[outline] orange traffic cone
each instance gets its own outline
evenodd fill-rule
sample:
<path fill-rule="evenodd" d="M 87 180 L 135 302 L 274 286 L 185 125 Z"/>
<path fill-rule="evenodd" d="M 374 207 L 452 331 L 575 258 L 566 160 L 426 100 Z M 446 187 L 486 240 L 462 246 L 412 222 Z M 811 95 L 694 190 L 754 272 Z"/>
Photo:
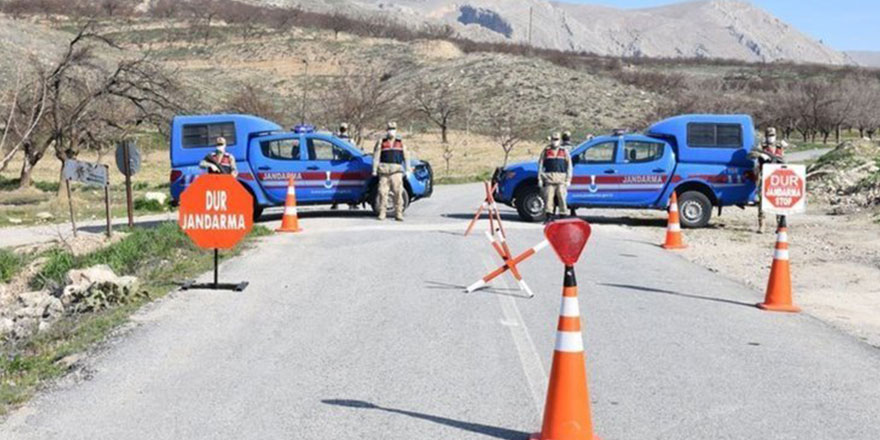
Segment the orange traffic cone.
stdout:
<path fill-rule="evenodd" d="M 542 428 L 541 432 L 532 435 L 529 440 L 598 440 L 593 431 L 590 402 L 586 374 L 576 281 L 573 267 L 567 266 L 565 272 L 565 280 L 556 341 Z"/>
<path fill-rule="evenodd" d="M 676 193 L 673 191 L 670 201 L 668 212 L 668 222 L 666 240 L 662 247 L 669 250 L 684 249 L 687 247 L 683 242 L 679 217 L 677 197 Z"/>
<path fill-rule="evenodd" d="M 787 228 L 784 224 L 779 227 L 777 234 L 777 240 L 774 253 L 774 258 L 767 287 L 765 301 L 757 305 L 761 309 L 769 311 L 797 313 L 802 310 L 793 304 L 788 241 L 787 232 Z"/>
<path fill-rule="evenodd" d="M 288 190 L 286 199 L 284 212 L 281 227 L 275 231 L 277 232 L 289 232 L 294 233 L 303 231 L 298 224 L 298 217 L 294 178 L 292 176 L 289 180 Z"/>

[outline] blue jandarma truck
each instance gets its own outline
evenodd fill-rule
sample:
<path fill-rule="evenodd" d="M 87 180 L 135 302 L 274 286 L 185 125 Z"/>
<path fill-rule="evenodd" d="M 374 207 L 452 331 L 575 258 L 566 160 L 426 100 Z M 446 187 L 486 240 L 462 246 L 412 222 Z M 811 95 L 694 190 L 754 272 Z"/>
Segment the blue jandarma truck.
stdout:
<path fill-rule="evenodd" d="M 238 179 L 254 198 L 254 214 L 258 219 L 265 208 L 285 205 L 289 178 L 295 177 L 297 202 L 301 205 L 314 205 L 344 203 L 354 204 L 369 203 L 378 212 L 376 188 L 377 179 L 372 176 L 372 156 L 364 153 L 346 141 L 327 133 L 318 132 L 309 126 L 299 126 L 287 132 L 276 123 L 249 115 L 206 115 L 202 116 L 179 116 L 172 119 L 170 154 L 171 160 L 170 189 L 173 203 L 179 201 L 180 195 L 197 176 L 205 173 L 198 163 L 215 149 L 214 141 L 218 136 L 227 139 L 227 152 L 235 157 L 239 174 Z M 430 197 L 433 190 L 433 178 L 431 166 L 426 162 L 415 160 L 410 163 L 411 174 L 405 181 L 404 206 L 418 199 Z"/>
<path fill-rule="evenodd" d="M 707 226 L 711 218 L 713 209 L 731 206 L 742 207 L 754 203 L 756 196 L 754 165 L 748 154 L 757 143 L 752 118 L 746 115 L 683 115 L 655 123 L 643 134 L 619 132 L 609 136 L 600 136 L 574 148 L 571 152 L 574 169 L 567 200 L 569 207 L 576 208 L 596 207 L 666 209 L 673 190 L 678 196 L 682 226 L 694 228 Z M 496 200 L 516 208 L 521 218 L 527 221 L 540 221 L 544 219 L 544 202 L 537 184 L 538 172 L 536 161 L 510 165 L 496 170 L 492 179 L 497 185 Z"/>

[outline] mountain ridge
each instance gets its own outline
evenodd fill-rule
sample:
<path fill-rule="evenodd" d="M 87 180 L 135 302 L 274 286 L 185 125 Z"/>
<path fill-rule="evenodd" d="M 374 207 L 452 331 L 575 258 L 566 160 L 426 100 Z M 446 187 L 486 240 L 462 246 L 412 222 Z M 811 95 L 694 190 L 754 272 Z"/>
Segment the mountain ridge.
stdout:
<path fill-rule="evenodd" d="M 756 62 L 783 61 L 838 65 L 855 63 L 846 53 L 835 50 L 749 2 L 740 0 L 701 0 L 637 9 L 626 9 L 588 4 L 577 4 L 545 0 L 463 0 L 455 3 L 441 0 L 248 0 L 254 3 L 282 6 L 297 6 L 308 10 L 341 12 L 357 17 L 380 14 L 408 25 L 416 26 L 425 23 L 450 25 L 463 37 L 480 41 L 519 43 L 532 44 L 538 47 L 613 56 L 671 58 L 717 58 Z"/>

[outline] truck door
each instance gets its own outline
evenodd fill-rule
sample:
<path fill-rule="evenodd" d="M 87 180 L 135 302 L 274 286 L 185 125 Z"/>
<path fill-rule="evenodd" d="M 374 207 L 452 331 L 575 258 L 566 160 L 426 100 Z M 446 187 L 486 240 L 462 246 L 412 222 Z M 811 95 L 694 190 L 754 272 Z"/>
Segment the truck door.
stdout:
<path fill-rule="evenodd" d="M 365 163 L 362 154 L 350 146 L 338 144 L 329 138 L 318 135 L 306 135 L 305 140 L 307 147 L 308 160 L 307 172 L 303 177 L 308 183 L 313 197 L 313 201 L 326 203 L 335 202 L 359 202 L 363 197 L 366 190 L 366 185 L 372 174 L 372 168 Z"/>
<path fill-rule="evenodd" d="M 282 205 L 286 200 L 289 177 L 297 177 L 296 191 L 297 201 L 307 201 L 309 196 L 308 190 L 300 181 L 302 173 L 306 172 L 306 164 L 301 146 L 302 142 L 301 136 L 293 134 L 281 136 L 254 139 L 251 143 L 249 156 L 252 166 L 256 174 L 256 179 L 265 192 L 269 200 L 276 205 Z"/>
<path fill-rule="evenodd" d="M 666 142 L 643 139 L 624 139 L 621 154 L 617 161 L 619 173 L 621 179 L 618 190 L 621 203 L 625 205 L 638 206 L 647 206 L 653 204 L 660 196 L 669 180 L 675 167 L 675 159 L 671 147 Z"/>
<path fill-rule="evenodd" d="M 619 139 L 613 139 L 598 142 L 575 150 L 572 155 L 572 159 L 574 166 L 574 172 L 571 186 L 569 190 L 568 201 L 572 206 L 612 206 L 620 203 L 620 198 L 614 189 L 618 179 L 618 166 L 616 159 L 618 152 Z"/>

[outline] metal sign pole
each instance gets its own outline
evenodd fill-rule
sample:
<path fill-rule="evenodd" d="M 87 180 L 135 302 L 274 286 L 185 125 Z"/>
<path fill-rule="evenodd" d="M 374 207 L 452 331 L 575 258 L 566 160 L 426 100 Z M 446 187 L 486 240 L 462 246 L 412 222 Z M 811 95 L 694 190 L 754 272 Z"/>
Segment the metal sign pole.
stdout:
<path fill-rule="evenodd" d="M 70 186 L 70 179 L 65 179 L 66 192 L 68 199 L 70 218 L 72 226 L 73 235 L 76 239 L 77 236 L 77 228 L 76 224 L 72 199 L 72 194 Z"/>
<path fill-rule="evenodd" d="M 215 248 L 214 251 L 214 289 L 218 289 L 219 287 L 219 250 Z"/>
<path fill-rule="evenodd" d="M 106 170 L 107 174 L 107 181 L 104 187 L 105 203 L 106 225 L 106 234 L 108 238 L 112 238 L 112 230 L 111 211 L 110 207 L 109 178 L 109 166 L 105 165 Z"/>
<path fill-rule="evenodd" d="M 128 224 L 129 228 L 133 228 L 133 201 L 131 179 L 131 169 L 129 145 L 131 145 L 127 142 L 123 142 L 123 157 L 125 181 L 127 205 Z"/>

